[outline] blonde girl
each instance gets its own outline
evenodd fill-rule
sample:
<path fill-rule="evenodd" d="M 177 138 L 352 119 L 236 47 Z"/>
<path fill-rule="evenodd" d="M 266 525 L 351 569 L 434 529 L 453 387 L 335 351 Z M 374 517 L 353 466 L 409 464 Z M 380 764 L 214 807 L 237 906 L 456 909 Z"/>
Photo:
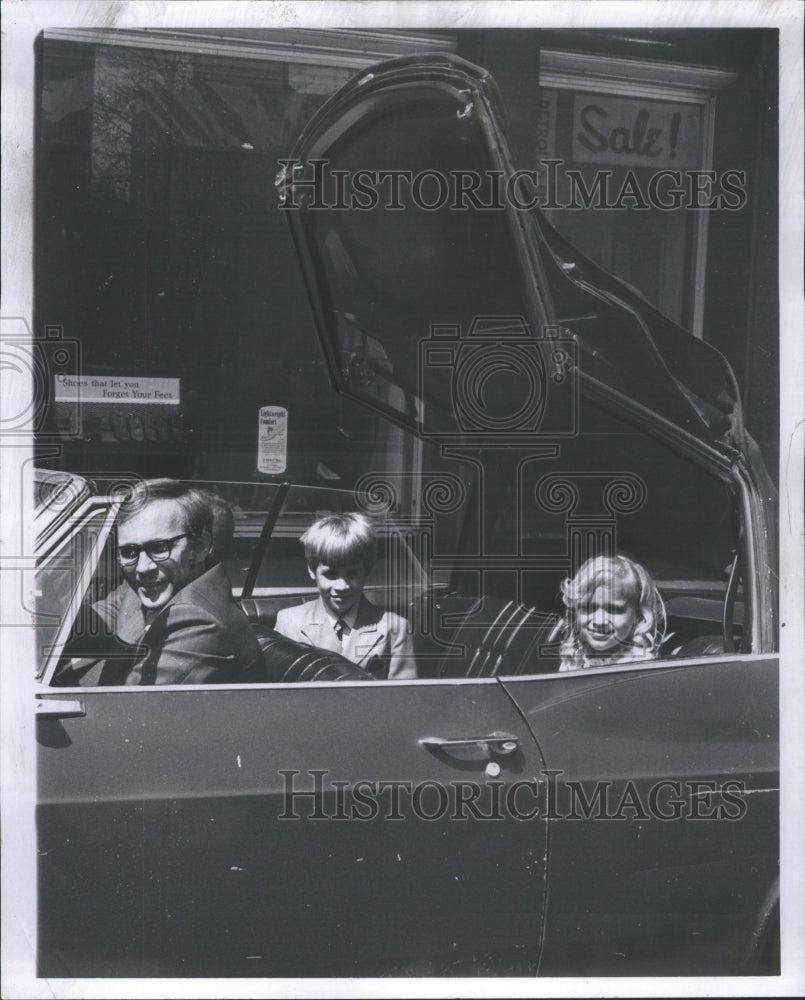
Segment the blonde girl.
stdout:
<path fill-rule="evenodd" d="M 599 556 L 586 561 L 573 578 L 563 581 L 562 592 L 567 614 L 562 624 L 563 636 L 560 648 L 561 659 L 560 670 L 580 669 L 638 660 L 655 659 L 665 635 L 666 615 L 663 602 L 651 577 L 643 566 L 623 556 Z"/>

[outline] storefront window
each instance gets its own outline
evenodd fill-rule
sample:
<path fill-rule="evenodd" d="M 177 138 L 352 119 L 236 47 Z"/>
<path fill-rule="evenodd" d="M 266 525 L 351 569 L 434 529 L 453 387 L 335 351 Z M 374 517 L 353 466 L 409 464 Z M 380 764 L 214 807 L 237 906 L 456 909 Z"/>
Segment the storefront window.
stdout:
<path fill-rule="evenodd" d="M 270 32 L 228 37 L 209 33 L 52 31 L 41 40 L 37 178 L 36 326 L 80 343 L 80 372 L 62 373 L 51 418 L 63 441 L 65 467 L 91 474 L 124 467 L 136 474 L 221 479 L 290 480 L 350 489 L 366 471 L 399 467 L 410 459 L 397 429 L 333 392 L 318 346 L 308 300 L 274 184 L 281 162 L 314 112 L 358 70 L 385 57 L 444 47 L 446 41 L 359 33 L 328 33 L 326 47 L 314 32 Z M 267 453 L 265 416 L 284 411 L 283 438 Z"/>
<path fill-rule="evenodd" d="M 707 174 L 712 162 L 712 136 L 716 92 L 733 78 L 724 71 L 543 50 L 541 57 L 539 118 L 536 129 L 538 158 L 541 162 L 541 200 L 551 221 L 585 254 L 635 287 L 668 318 L 701 336 L 708 210 L 716 199 L 741 198 L 740 190 L 721 189 Z"/>

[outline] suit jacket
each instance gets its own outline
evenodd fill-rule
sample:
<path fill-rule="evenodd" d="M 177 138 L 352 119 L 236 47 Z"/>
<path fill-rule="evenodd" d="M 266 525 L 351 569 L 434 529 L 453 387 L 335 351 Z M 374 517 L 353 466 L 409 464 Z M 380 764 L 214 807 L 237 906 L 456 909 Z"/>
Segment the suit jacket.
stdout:
<path fill-rule="evenodd" d="M 321 598 L 299 605 L 279 610 L 275 630 L 291 639 L 332 651 L 339 652 L 378 678 L 399 679 L 415 678 L 417 674 L 413 651 L 413 643 L 407 620 L 396 613 L 378 608 L 362 595 L 354 625 L 342 646 L 335 633 L 333 620 L 324 607 Z"/>
<path fill-rule="evenodd" d="M 146 627 L 138 596 L 126 582 L 104 600 L 93 606 L 93 610 L 114 636 L 115 650 L 103 659 L 90 660 L 74 665 L 72 682 L 83 686 L 111 684 L 142 685 L 262 681 L 267 679 L 260 647 L 244 614 L 233 600 L 230 583 L 222 566 L 218 564 L 181 589 Z"/>

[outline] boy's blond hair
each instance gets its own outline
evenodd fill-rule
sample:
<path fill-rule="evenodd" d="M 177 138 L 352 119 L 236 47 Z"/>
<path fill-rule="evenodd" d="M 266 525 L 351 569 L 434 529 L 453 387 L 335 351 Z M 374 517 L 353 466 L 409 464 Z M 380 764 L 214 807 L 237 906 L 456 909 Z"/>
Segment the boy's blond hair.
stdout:
<path fill-rule="evenodd" d="M 368 572 L 374 563 L 376 552 L 376 542 L 371 522 L 366 515 L 354 512 L 326 515 L 320 518 L 309 527 L 300 538 L 305 550 L 305 556 L 308 567 L 315 571 L 317 565 L 344 566 L 360 562 Z"/>

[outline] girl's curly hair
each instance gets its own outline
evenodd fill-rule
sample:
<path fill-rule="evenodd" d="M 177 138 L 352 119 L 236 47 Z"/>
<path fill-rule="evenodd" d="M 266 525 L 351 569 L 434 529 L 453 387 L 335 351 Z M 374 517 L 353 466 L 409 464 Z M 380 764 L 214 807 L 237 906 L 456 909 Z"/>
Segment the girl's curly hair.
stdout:
<path fill-rule="evenodd" d="M 647 659 L 657 655 L 666 633 L 666 613 L 662 599 L 650 575 L 642 565 L 623 556 L 598 556 L 587 560 L 573 578 L 565 579 L 561 588 L 564 602 L 567 609 L 560 652 L 563 660 L 582 662 L 586 653 L 579 634 L 577 609 L 588 603 L 599 586 L 611 588 L 617 583 L 623 587 L 629 600 L 635 603 L 638 609 L 638 620 L 630 640 L 632 651 L 642 651 Z"/>

